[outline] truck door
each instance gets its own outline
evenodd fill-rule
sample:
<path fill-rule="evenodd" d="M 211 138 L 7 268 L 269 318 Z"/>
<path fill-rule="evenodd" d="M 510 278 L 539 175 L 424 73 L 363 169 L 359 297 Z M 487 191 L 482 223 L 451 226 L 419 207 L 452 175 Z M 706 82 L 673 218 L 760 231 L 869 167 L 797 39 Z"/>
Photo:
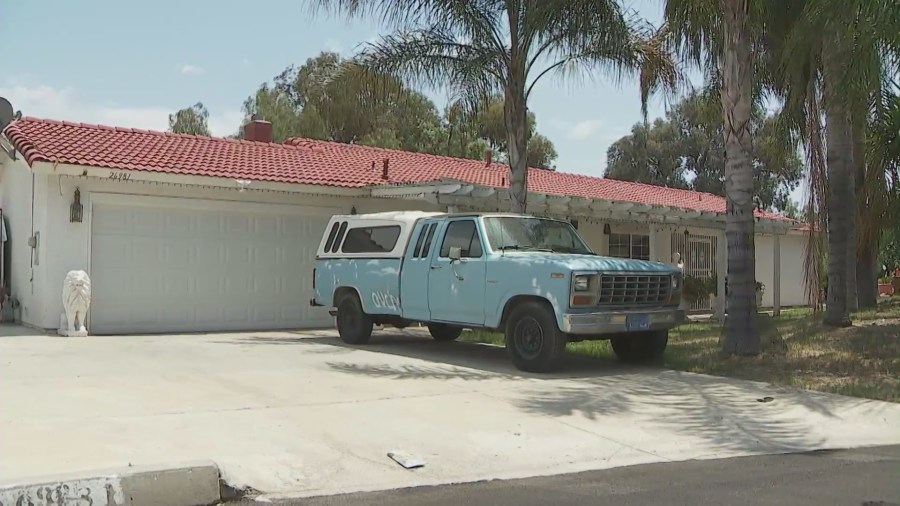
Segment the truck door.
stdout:
<path fill-rule="evenodd" d="M 432 252 L 428 277 L 428 301 L 431 321 L 465 324 L 483 325 L 486 311 L 484 307 L 486 262 L 480 230 L 474 218 L 460 218 L 447 221 L 441 232 L 440 242 L 436 240 Z M 451 247 L 460 247 L 462 257 L 457 261 L 451 261 L 449 257 Z"/>
<path fill-rule="evenodd" d="M 430 317 L 428 302 L 427 282 L 431 263 L 431 252 L 437 240 L 435 238 L 439 223 L 434 220 L 420 220 L 414 230 L 405 254 L 401 270 L 400 286 L 402 314 L 404 318 L 412 320 L 427 321 Z"/>

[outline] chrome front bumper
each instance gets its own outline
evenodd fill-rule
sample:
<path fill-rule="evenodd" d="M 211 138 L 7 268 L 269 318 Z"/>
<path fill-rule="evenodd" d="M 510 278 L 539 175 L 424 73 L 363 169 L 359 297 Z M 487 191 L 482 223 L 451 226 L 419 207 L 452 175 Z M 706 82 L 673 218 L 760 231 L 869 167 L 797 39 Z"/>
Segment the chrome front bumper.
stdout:
<path fill-rule="evenodd" d="M 676 307 L 671 308 L 640 310 L 613 310 L 593 313 L 565 314 L 562 318 L 562 331 L 569 334 L 582 335 L 596 335 L 671 329 L 685 320 L 685 311 Z"/>

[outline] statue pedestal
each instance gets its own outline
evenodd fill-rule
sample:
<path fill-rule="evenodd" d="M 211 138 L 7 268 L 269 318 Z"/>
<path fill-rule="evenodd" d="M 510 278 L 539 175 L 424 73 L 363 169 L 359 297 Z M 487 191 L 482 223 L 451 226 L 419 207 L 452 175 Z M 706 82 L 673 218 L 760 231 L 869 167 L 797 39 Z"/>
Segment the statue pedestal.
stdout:
<path fill-rule="evenodd" d="M 66 317 L 65 313 L 62 313 L 60 319 L 60 325 L 57 332 L 60 336 L 69 337 L 87 337 L 88 335 L 87 330 L 79 330 L 75 329 L 70 331 L 68 328 L 68 321 Z"/>

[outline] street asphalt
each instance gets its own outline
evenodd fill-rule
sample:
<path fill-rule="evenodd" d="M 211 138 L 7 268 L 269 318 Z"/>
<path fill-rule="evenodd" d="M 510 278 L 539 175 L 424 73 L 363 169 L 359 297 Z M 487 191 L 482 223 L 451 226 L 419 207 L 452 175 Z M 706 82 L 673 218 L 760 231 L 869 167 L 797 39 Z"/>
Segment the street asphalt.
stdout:
<path fill-rule="evenodd" d="M 274 502 L 283 506 L 369 506 L 380 505 L 403 506 L 439 506 L 480 505 L 502 506 L 633 505 L 727 505 L 815 505 L 900 506 L 900 445 L 839 451 L 822 451 L 809 453 L 639 465 L 582 473 L 524 479 L 405 489 L 382 492 L 327 496 Z M 244 500 L 243 505 L 262 504 Z"/>

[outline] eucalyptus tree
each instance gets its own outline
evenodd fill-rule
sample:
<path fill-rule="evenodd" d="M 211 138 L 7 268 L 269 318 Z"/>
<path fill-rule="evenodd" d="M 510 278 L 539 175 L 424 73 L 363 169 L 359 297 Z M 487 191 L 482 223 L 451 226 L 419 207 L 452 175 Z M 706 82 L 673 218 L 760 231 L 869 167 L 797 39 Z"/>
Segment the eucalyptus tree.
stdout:
<path fill-rule="evenodd" d="M 180 133 L 198 135 L 209 136 L 208 120 L 209 114 L 204 105 L 199 102 L 190 107 L 181 109 L 175 113 L 169 115 L 169 131 L 176 133 Z"/>
<path fill-rule="evenodd" d="M 654 68 L 641 83 L 647 95 L 659 88 L 669 89 L 675 86 L 674 66 L 661 54 L 653 53 L 662 47 L 652 43 L 654 32 L 625 12 L 616 0 L 309 0 L 314 10 L 379 19 L 395 31 L 366 45 L 357 58 L 367 68 L 401 77 L 406 81 L 438 88 L 447 88 L 461 100 L 476 107 L 497 95 L 502 96 L 507 155 L 510 168 L 509 182 L 512 211 L 526 211 L 528 138 L 527 103 L 536 85 L 544 77 L 553 73 L 565 75 L 574 71 L 609 71 L 617 77 L 645 66 Z"/>

